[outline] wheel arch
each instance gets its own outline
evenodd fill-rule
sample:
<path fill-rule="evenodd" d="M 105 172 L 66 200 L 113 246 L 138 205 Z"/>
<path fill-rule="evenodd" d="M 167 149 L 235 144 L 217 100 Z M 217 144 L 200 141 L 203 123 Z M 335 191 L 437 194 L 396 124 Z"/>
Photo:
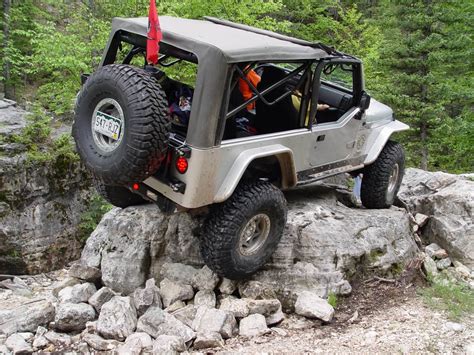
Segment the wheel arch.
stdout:
<path fill-rule="evenodd" d="M 297 182 L 296 170 L 293 156 L 293 152 L 289 148 L 279 144 L 269 146 L 260 148 L 255 148 L 243 151 L 239 155 L 226 175 L 214 199 L 214 203 L 222 202 L 229 198 L 232 194 L 241 180 L 245 177 L 245 174 L 258 167 L 261 167 L 263 163 L 270 168 L 278 167 L 278 181 L 271 181 L 282 189 L 286 189 L 295 186 Z"/>
<path fill-rule="evenodd" d="M 394 133 L 407 130 L 409 129 L 409 126 L 397 120 L 395 120 L 377 129 L 374 129 L 374 132 L 372 132 L 368 139 L 367 146 L 369 149 L 367 150 L 366 157 L 364 161 L 364 165 L 368 165 L 373 163 L 377 158 L 388 141 Z"/>

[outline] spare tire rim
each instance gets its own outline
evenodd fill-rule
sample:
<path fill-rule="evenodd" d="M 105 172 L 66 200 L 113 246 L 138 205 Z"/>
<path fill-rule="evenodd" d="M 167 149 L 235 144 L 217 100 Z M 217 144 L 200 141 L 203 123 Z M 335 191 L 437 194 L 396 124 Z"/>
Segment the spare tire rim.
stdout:
<path fill-rule="evenodd" d="M 239 243 L 239 250 L 242 255 L 251 255 L 258 251 L 265 243 L 268 238 L 270 231 L 271 224 L 270 219 L 267 215 L 262 213 L 254 216 L 249 220 L 242 230 L 240 234 Z"/>
<path fill-rule="evenodd" d="M 121 143 L 123 139 L 125 127 L 125 122 L 123 110 L 118 102 L 111 98 L 105 98 L 97 104 L 93 112 L 91 123 L 92 135 L 95 143 L 102 151 L 111 152 L 115 150 Z M 112 137 L 103 133 L 97 125 L 104 119 L 109 120 L 115 123 L 114 126 L 119 125 L 116 137 Z"/>
<path fill-rule="evenodd" d="M 387 194 L 387 198 L 389 201 L 393 199 L 395 194 L 395 191 L 398 183 L 399 175 L 399 167 L 398 163 L 396 163 L 393 168 L 390 175 L 388 183 Z"/>

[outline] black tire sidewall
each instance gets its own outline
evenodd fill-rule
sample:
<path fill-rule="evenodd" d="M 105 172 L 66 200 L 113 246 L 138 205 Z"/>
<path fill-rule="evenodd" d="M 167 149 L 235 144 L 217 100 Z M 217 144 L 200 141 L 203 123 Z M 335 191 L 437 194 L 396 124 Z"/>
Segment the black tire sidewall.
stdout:
<path fill-rule="evenodd" d="M 287 217 L 287 205 L 283 194 L 278 188 L 267 182 L 256 182 L 254 183 L 243 183 L 239 185 L 233 195 L 222 204 L 214 205 L 204 226 L 201 242 L 201 253 L 206 264 L 219 275 L 232 279 L 241 279 L 249 276 L 254 273 L 267 262 L 276 248 L 283 234 Z M 270 232 L 265 242 L 251 255 L 241 255 L 239 246 L 241 232 L 251 218 L 261 213 L 266 214 L 270 220 Z"/>
<path fill-rule="evenodd" d="M 76 119 L 75 123 L 77 127 L 76 135 L 87 143 L 82 145 L 83 153 L 87 158 L 86 164 L 91 166 L 106 165 L 114 166 L 121 165 L 126 154 L 126 147 L 128 142 L 131 138 L 131 133 L 129 127 L 131 114 L 128 102 L 128 98 L 121 92 L 116 83 L 106 79 L 94 87 L 95 91 L 89 90 L 84 93 L 76 111 Z M 119 146 L 114 150 L 110 152 L 106 152 L 97 146 L 93 138 L 92 126 L 93 114 L 96 107 L 100 101 L 107 98 L 114 99 L 120 105 L 124 115 L 124 132 L 122 140 Z"/>
<path fill-rule="evenodd" d="M 256 206 L 248 210 L 247 217 L 237 222 L 240 226 L 235 233 L 231 255 L 234 264 L 237 270 L 239 270 L 244 274 L 248 274 L 250 270 L 254 270 L 260 267 L 271 255 L 279 242 L 285 226 L 286 218 L 286 211 L 276 204 L 271 200 L 264 201 L 256 201 Z M 264 244 L 251 255 L 241 255 L 239 244 L 242 231 L 251 218 L 259 214 L 264 214 L 268 216 L 270 220 L 270 229 L 269 234 Z"/>
<path fill-rule="evenodd" d="M 169 120 L 168 103 L 166 95 L 157 81 L 142 69 L 126 65 L 114 65 L 103 67 L 89 77 L 78 96 L 72 133 L 76 142 L 77 150 L 84 164 L 94 175 L 105 183 L 111 185 L 127 185 L 131 183 L 143 181 L 157 171 L 165 157 L 168 147 Z M 96 144 L 92 127 L 93 113 L 100 101 L 107 98 L 115 100 L 119 104 L 124 116 L 123 136 L 119 145 L 113 151 L 106 151 Z"/>
<path fill-rule="evenodd" d="M 403 148 L 399 143 L 392 141 L 388 141 L 376 161 L 364 169 L 361 190 L 361 196 L 362 204 L 367 208 L 373 209 L 384 208 L 389 208 L 395 201 L 403 179 L 405 166 L 405 158 Z M 399 174 L 393 195 L 390 199 L 388 195 L 389 178 L 396 163 L 399 167 Z"/>

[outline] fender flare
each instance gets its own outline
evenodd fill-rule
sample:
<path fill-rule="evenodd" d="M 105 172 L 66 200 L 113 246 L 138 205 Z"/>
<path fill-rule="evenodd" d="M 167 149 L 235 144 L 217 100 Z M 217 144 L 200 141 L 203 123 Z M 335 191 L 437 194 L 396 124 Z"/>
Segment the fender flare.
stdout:
<path fill-rule="evenodd" d="M 364 165 L 368 165 L 374 162 L 378 157 L 380 153 L 393 133 L 407 130 L 411 127 L 397 120 L 391 122 L 382 126 L 378 131 L 376 128 L 372 134 L 376 135 L 376 136 L 372 144 L 370 144 L 370 148 L 367 153 L 366 157 L 364 161 Z M 369 137 L 369 142 L 371 140 Z"/>
<path fill-rule="evenodd" d="M 277 158 L 281 170 L 282 184 L 281 188 L 284 189 L 295 186 L 297 182 L 296 170 L 292 150 L 280 144 L 276 144 L 268 146 L 250 149 L 241 152 L 226 175 L 217 193 L 214 198 L 214 203 L 219 203 L 225 201 L 231 196 L 251 162 L 259 158 L 274 156 Z"/>

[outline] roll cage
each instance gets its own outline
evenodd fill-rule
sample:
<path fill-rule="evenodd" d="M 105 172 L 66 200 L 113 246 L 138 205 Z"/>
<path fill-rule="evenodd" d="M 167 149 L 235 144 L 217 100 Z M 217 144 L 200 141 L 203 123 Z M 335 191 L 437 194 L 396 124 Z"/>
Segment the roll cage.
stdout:
<path fill-rule="evenodd" d="M 327 64 L 350 64 L 354 66 L 353 79 L 353 105 L 358 105 L 363 95 L 364 88 L 363 83 L 362 65 L 359 59 L 337 51 L 320 43 L 312 43 L 280 35 L 266 31 L 217 19 L 205 18 L 209 21 L 268 36 L 305 46 L 324 50 L 329 55 L 318 59 L 283 60 L 276 55 L 270 60 L 233 63 L 228 63 L 227 78 L 221 77 L 225 81 L 224 94 L 220 99 L 215 96 L 215 103 L 206 103 L 206 105 L 215 105 L 220 107 L 216 123 L 213 128 L 208 127 L 209 143 L 215 146 L 220 144 L 224 133 L 225 124 L 227 119 L 241 110 L 249 104 L 259 100 L 270 106 L 274 105 L 292 94 L 293 90 L 289 89 L 273 100 L 268 100 L 265 96 L 270 93 L 293 81 L 292 88 L 304 88 L 301 92 L 300 127 L 310 129 L 316 115 L 317 105 L 310 105 L 318 102 L 318 96 L 321 83 L 321 72 Z M 147 38 L 140 34 L 127 32 L 126 30 L 118 30 L 111 39 L 104 55 L 102 65 L 113 64 L 117 59 L 117 54 L 123 42 L 131 44 L 132 48 L 125 56 L 122 63 L 130 64 L 134 57 L 145 52 Z M 245 68 L 261 64 L 293 63 L 299 65 L 294 69 L 288 71 L 286 76 L 272 85 L 260 91 L 247 79 Z M 170 67 L 184 60 L 198 65 L 198 58 L 196 54 L 176 47 L 165 42 L 161 42 L 159 64 L 165 67 Z M 230 93 L 235 88 L 236 82 L 231 79 L 236 75 L 247 83 L 254 95 L 249 99 L 228 111 Z M 307 123 L 305 118 L 308 107 L 310 113 Z M 206 90 L 206 86 L 201 86 L 195 89 Z M 196 96 L 203 97 L 198 92 Z M 210 133 L 209 129 L 215 131 Z M 212 134 L 214 138 L 210 141 Z"/>

